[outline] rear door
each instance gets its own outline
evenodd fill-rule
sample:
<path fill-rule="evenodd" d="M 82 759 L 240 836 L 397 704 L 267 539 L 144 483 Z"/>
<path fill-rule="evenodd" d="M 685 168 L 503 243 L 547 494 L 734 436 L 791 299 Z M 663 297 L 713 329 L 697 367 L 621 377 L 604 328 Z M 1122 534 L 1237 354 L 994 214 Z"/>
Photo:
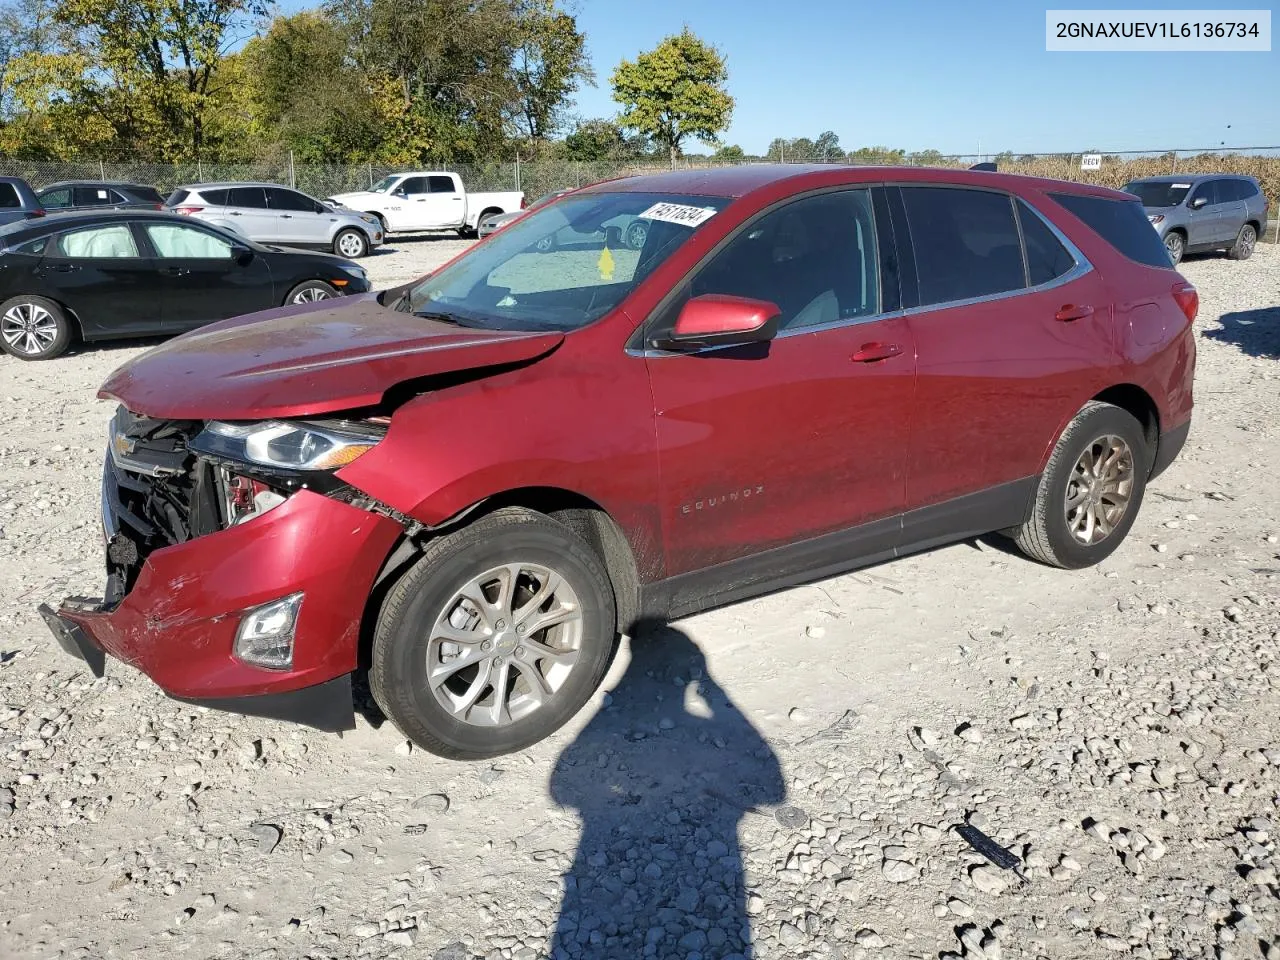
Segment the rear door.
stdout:
<path fill-rule="evenodd" d="M 427 226 L 434 228 L 451 228 L 463 226 L 466 216 L 466 207 L 465 198 L 458 180 L 450 175 L 435 174 L 428 177 L 427 215 L 428 219 Z"/>
<path fill-rule="evenodd" d="M 277 214 L 268 208 L 265 189 L 259 186 L 231 187 L 227 192 L 227 206 L 220 212 L 226 215 L 238 233 L 250 239 L 261 242 L 274 242 L 278 240 L 279 222 Z"/>
<path fill-rule="evenodd" d="M 276 240 L 280 242 L 314 246 L 329 244 L 332 223 L 331 215 L 319 213 L 319 205 L 312 199 L 296 191 L 281 187 L 273 187 L 266 190 L 269 206 L 277 218 L 277 233 Z"/>
<path fill-rule="evenodd" d="M 69 307 L 75 315 L 88 339 L 160 333 L 160 305 L 156 293 L 157 275 L 155 262 L 139 245 L 127 221 L 113 223 L 102 223 L 65 232 L 48 248 L 36 272 L 40 282 L 50 290 L 50 296 Z"/>
<path fill-rule="evenodd" d="M 782 309 L 779 336 L 763 348 L 708 349 L 692 354 L 650 350 L 646 359 L 654 398 L 661 481 L 660 496 L 669 577 L 885 519 L 891 529 L 869 528 L 860 551 L 892 547 L 898 536 L 892 518 L 903 509 L 906 443 L 914 389 L 914 353 L 906 320 L 897 311 L 896 275 L 882 284 L 881 254 L 869 188 L 829 191 L 789 201 L 748 221 L 714 257 L 690 276 L 649 335 L 671 325 L 689 297 L 717 293 L 771 301 Z M 819 566 L 825 557 L 814 553 L 801 566 Z M 847 558 L 851 545 L 843 541 L 837 551 Z"/>
<path fill-rule="evenodd" d="M 914 278 L 914 289 L 904 291 L 917 351 L 917 390 L 907 469 L 907 508 L 930 506 L 976 494 L 958 505 L 957 523 L 972 529 L 992 529 L 1015 521 L 1002 519 L 1007 511 L 1017 512 L 1026 502 L 1025 480 L 1037 475 L 1045 451 L 1091 381 L 1102 382 L 1116 357 L 1109 300 L 1101 279 L 1070 241 L 1026 203 L 1001 191 L 955 186 L 902 186 L 892 204 L 910 244 L 903 274 Z"/>
<path fill-rule="evenodd" d="M 179 223 L 144 220 L 137 224 L 140 243 L 155 259 L 155 289 L 158 294 L 162 326 L 165 332 L 178 333 L 211 322 L 276 306 L 271 273 L 262 257 L 254 255 L 243 262 L 236 259 L 231 243 L 221 235 L 196 223 Z"/>
<path fill-rule="evenodd" d="M 1234 241 L 1248 218 L 1246 198 L 1251 192 L 1251 186 L 1248 182 L 1238 178 L 1222 178 L 1217 181 L 1216 194 L 1219 210 L 1219 240 L 1224 241 Z"/>

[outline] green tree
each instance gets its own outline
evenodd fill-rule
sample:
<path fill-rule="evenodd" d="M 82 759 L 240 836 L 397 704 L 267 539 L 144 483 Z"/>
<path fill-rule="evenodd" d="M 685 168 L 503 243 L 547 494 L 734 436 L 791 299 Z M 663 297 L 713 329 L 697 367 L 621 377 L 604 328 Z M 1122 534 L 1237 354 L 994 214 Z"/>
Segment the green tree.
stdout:
<path fill-rule="evenodd" d="M 939 151 L 935 149 L 927 149 L 925 150 L 911 153 L 907 155 L 907 161 L 913 165 L 940 166 L 944 159 L 944 155 Z"/>
<path fill-rule="evenodd" d="M 825 131 L 814 141 L 815 159 L 829 160 L 842 159 L 844 154 L 839 142 L 839 136 L 834 131 Z"/>
<path fill-rule="evenodd" d="M 578 161 L 617 161 L 637 159 L 645 153 L 645 145 L 642 139 L 628 136 L 615 122 L 601 119 L 593 119 L 579 122 L 573 131 L 564 138 L 564 155 L 566 159 Z"/>
<path fill-rule="evenodd" d="M 713 155 L 714 160 L 726 162 L 740 162 L 744 160 L 746 155 L 742 147 L 735 145 L 726 145 L 718 149 Z"/>
<path fill-rule="evenodd" d="M 654 49 L 640 54 L 635 61 L 622 60 L 611 76 L 614 98 L 622 107 L 621 124 L 642 134 L 667 151 L 674 165 L 684 143 L 690 136 L 710 145 L 718 144 L 718 135 L 728 127 L 735 102 L 726 89 L 728 74 L 724 57 L 712 46 L 701 40 L 686 27 L 680 34 L 667 37 Z"/>
<path fill-rule="evenodd" d="M 556 0 L 521 0 L 516 10 L 517 36 L 512 62 L 516 99 L 515 119 L 521 134 L 533 141 L 545 140 L 561 131 L 565 123 L 565 108 L 570 98 L 584 82 L 594 85 L 595 77 L 586 53 L 585 36 L 579 31 L 574 16 L 556 8 Z"/>

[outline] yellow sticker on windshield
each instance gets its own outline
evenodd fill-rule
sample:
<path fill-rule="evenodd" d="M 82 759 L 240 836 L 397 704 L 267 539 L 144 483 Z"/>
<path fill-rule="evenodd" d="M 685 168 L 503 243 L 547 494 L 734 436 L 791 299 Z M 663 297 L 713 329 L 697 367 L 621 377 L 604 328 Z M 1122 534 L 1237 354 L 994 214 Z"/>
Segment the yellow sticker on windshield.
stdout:
<path fill-rule="evenodd" d="M 599 272 L 600 278 L 605 281 L 612 281 L 615 269 L 615 265 L 613 257 L 609 248 L 606 245 L 602 250 L 597 264 Z"/>

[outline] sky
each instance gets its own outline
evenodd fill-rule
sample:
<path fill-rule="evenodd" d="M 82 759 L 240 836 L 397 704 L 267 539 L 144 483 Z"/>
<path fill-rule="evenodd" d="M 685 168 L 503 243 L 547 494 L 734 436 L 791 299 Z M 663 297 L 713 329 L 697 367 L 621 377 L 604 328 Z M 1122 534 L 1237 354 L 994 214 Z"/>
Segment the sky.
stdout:
<path fill-rule="evenodd" d="M 950 153 L 1110 151 L 1219 146 L 1280 146 L 1280 51 L 1253 53 L 1046 53 L 1045 9 L 1075 8 L 1069 1 L 1046 4 L 1015 0 L 880 0 L 577 0 L 577 13 L 600 84 L 579 92 L 577 110 L 585 117 L 616 115 L 607 79 L 617 63 L 657 44 L 685 24 L 728 56 L 729 90 L 738 103 L 725 141 L 762 154 L 773 137 L 816 137 L 825 130 L 835 131 L 845 149 L 875 145 Z M 1262 3 L 1158 3 L 1160 9 L 1264 8 Z"/>

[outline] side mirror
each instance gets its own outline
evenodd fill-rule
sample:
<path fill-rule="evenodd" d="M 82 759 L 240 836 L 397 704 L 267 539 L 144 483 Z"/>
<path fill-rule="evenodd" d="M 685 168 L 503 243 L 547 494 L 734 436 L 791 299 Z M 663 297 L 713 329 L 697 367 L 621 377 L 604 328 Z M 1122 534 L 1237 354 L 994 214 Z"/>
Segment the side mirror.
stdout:
<path fill-rule="evenodd" d="M 238 264 L 243 266 L 247 264 L 253 259 L 254 253 L 253 249 L 246 245 L 239 243 L 235 243 L 232 247 L 232 251 L 233 257 Z"/>
<path fill-rule="evenodd" d="M 1189 204 L 1190 209 L 1199 209 L 1207 204 L 1208 201 L 1206 197 L 1200 196 L 1202 197 L 1197 197 L 1191 200 Z"/>
<path fill-rule="evenodd" d="M 695 350 L 710 347 L 732 346 L 766 342 L 772 340 L 777 334 L 781 309 L 771 302 L 727 295 L 708 294 L 690 299 L 683 307 L 670 334 L 654 343 L 658 348 L 678 351 Z"/>
<path fill-rule="evenodd" d="M 622 245 L 622 232 L 621 228 L 615 225 L 606 227 L 605 244 L 611 248 L 616 248 Z"/>

